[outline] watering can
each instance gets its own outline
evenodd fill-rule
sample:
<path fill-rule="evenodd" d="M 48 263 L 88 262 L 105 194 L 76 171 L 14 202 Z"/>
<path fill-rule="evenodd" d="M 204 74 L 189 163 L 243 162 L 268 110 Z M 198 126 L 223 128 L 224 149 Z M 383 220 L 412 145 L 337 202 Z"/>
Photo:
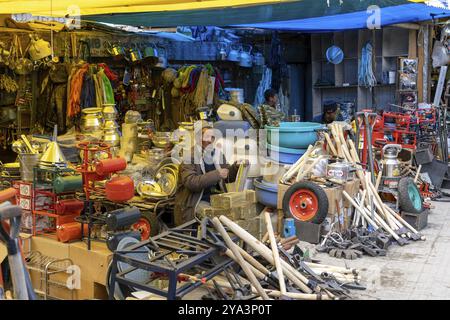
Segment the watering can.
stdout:
<path fill-rule="evenodd" d="M 237 45 L 231 45 L 230 48 L 231 48 L 229 53 L 228 54 L 228 60 L 230 61 L 239 62 L 240 60 L 240 47 Z"/>
<path fill-rule="evenodd" d="M 131 62 L 137 62 L 143 59 L 142 53 L 141 52 L 137 46 L 134 46 L 134 48 L 130 48 L 127 50 L 128 54 L 128 56 L 126 59 Z"/>
<path fill-rule="evenodd" d="M 256 54 L 255 52 L 254 59 L 254 64 L 257 66 L 261 66 L 265 65 L 265 59 L 261 52 L 257 52 Z"/>
<path fill-rule="evenodd" d="M 253 56 L 251 55 L 252 47 L 251 45 L 243 45 L 242 48 L 239 59 L 239 65 L 242 67 L 248 67 L 246 68 L 252 67 L 253 61 Z M 248 50 L 244 50 L 245 47 Z"/>
<path fill-rule="evenodd" d="M 160 46 L 158 46 L 158 48 L 157 53 L 159 54 L 158 58 L 158 62 L 156 65 L 156 67 L 163 68 L 165 69 L 167 66 L 167 53 L 165 48 Z"/>
<path fill-rule="evenodd" d="M 144 58 L 158 58 L 158 51 L 156 45 L 152 43 L 149 43 L 144 49 Z"/>
<path fill-rule="evenodd" d="M 115 58 L 121 58 L 125 56 L 125 51 L 123 47 L 118 44 L 112 44 L 108 42 L 108 46 L 110 46 L 106 49 L 109 54 Z"/>
<path fill-rule="evenodd" d="M 219 52 L 218 57 L 219 55 L 219 60 L 225 61 L 226 59 L 227 61 L 227 43 L 223 42 L 220 42 L 219 45 Z"/>

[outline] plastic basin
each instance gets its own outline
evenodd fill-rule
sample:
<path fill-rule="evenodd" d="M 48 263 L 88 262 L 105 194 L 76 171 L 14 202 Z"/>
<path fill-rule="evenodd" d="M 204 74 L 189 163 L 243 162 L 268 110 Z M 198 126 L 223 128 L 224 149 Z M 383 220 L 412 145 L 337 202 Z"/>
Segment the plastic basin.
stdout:
<path fill-rule="evenodd" d="M 277 162 L 285 164 L 293 164 L 298 161 L 301 157 L 306 151 L 306 149 L 296 149 L 286 148 L 270 145 L 268 145 L 269 155 L 270 159 L 271 159 Z"/>
<path fill-rule="evenodd" d="M 309 145 L 313 144 L 318 140 L 316 130 L 324 127 L 322 124 L 310 122 L 282 122 L 279 127 L 274 127 L 270 126 L 266 127 L 267 131 L 268 129 L 267 136 L 269 144 L 277 146 L 284 148 L 299 149 L 307 149 Z"/>
<path fill-rule="evenodd" d="M 254 182 L 255 192 L 256 196 L 256 200 L 263 205 L 269 207 L 276 208 L 277 206 L 278 194 L 278 185 L 265 182 L 262 182 L 261 179 L 255 179 Z"/>

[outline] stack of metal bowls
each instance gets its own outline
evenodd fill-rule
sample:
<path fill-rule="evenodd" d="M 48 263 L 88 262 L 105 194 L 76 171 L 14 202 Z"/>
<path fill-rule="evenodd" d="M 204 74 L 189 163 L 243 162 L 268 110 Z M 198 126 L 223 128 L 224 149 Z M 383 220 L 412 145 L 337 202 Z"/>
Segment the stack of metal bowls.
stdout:
<path fill-rule="evenodd" d="M 103 113 L 101 108 L 86 108 L 82 110 L 81 125 L 81 133 L 91 135 L 98 138 L 102 138 L 102 130 L 104 123 Z"/>
<path fill-rule="evenodd" d="M 107 143 L 111 145 L 112 149 L 111 150 L 114 155 L 119 151 L 120 147 L 120 140 L 121 134 L 119 130 L 119 126 L 116 121 L 118 113 L 116 109 L 114 104 L 104 104 L 102 110 L 104 121 L 102 128 L 103 131 L 102 140 Z"/>

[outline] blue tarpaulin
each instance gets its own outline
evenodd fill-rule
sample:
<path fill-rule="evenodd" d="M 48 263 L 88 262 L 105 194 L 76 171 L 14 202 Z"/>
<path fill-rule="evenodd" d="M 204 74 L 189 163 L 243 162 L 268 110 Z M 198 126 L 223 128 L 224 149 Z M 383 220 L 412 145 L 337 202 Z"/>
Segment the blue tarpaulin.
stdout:
<path fill-rule="evenodd" d="M 368 20 L 370 24 L 375 22 L 376 13 L 373 11 L 359 11 L 355 12 L 324 16 L 313 18 L 299 19 L 283 21 L 274 21 L 263 23 L 235 25 L 234 27 L 247 27 L 285 31 L 314 32 L 330 32 L 342 30 L 357 29 L 363 29 L 368 27 Z M 395 6 L 380 8 L 380 26 L 384 26 L 401 23 L 406 23 L 423 21 L 447 17 L 450 17 L 450 10 L 433 7 L 422 4 L 407 4 Z"/>

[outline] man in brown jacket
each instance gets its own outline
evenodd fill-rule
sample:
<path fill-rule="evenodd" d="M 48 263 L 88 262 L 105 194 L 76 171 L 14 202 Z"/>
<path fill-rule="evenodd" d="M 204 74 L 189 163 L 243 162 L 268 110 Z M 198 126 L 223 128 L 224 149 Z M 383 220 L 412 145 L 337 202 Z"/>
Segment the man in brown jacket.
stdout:
<path fill-rule="evenodd" d="M 211 126 L 204 125 L 201 130 L 201 147 L 195 144 L 191 156 L 191 160 L 189 163 L 183 162 L 180 167 L 180 177 L 181 185 L 178 191 L 175 199 L 174 218 L 175 225 L 178 226 L 193 219 L 199 206 L 204 206 L 209 203 L 211 194 L 216 190 L 221 188 L 224 182 L 229 183 L 234 182 L 238 169 L 236 163 L 230 166 L 226 164 L 222 156 L 222 164 L 214 163 L 207 156 L 208 151 L 214 155 L 213 143 L 215 138 Z M 200 162 L 195 163 L 194 158 L 194 152 L 201 152 Z"/>

